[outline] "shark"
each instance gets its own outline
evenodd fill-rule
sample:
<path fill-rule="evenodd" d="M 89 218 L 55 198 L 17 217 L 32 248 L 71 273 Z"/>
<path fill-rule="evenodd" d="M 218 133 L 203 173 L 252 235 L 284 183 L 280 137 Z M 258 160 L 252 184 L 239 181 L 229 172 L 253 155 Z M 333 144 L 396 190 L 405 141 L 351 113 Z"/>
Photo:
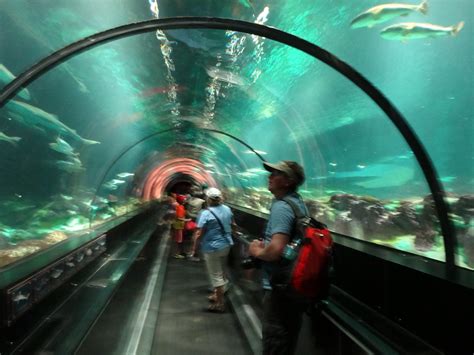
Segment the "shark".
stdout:
<path fill-rule="evenodd" d="M 49 133 L 53 133 L 64 137 L 68 137 L 83 145 L 87 145 L 100 144 L 100 142 L 86 139 L 82 137 L 75 131 L 60 121 L 56 116 L 37 107 L 26 103 L 15 100 L 10 100 L 5 106 L 12 119 L 21 124 L 28 127 L 34 127 L 45 134 Z"/>
<path fill-rule="evenodd" d="M 441 37 L 450 36 L 456 36 L 461 31 L 464 26 L 464 22 L 463 21 L 451 26 L 443 26 L 427 23 L 402 23 L 389 26 L 383 29 L 380 34 L 384 39 L 391 40 L 398 40 L 403 42 L 409 40 Z"/>
<path fill-rule="evenodd" d="M 353 19 L 351 23 L 351 27 L 354 28 L 372 27 L 380 23 L 386 22 L 394 18 L 401 16 L 406 16 L 413 12 L 419 12 L 423 14 L 426 14 L 428 10 L 427 0 L 423 0 L 421 4 L 416 5 L 397 3 L 384 4 L 373 7 L 360 14 Z"/>
<path fill-rule="evenodd" d="M 339 172 L 333 174 L 327 179 L 331 179 L 342 180 L 340 179 L 354 180 L 354 185 L 369 189 L 385 188 L 389 187 L 402 186 L 414 178 L 415 173 L 415 169 L 408 165 L 396 164 L 384 162 L 366 166 L 365 166 L 356 170 Z"/>

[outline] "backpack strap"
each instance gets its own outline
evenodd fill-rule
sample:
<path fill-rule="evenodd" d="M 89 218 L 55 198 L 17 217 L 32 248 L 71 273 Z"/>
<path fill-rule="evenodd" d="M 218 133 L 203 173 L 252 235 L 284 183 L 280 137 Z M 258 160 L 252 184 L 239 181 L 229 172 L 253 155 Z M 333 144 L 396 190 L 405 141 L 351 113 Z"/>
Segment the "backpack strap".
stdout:
<path fill-rule="evenodd" d="M 218 223 L 221 230 L 222 235 L 224 236 L 225 234 L 225 230 L 221 221 L 213 211 L 209 208 L 207 210 L 214 216 Z"/>
<path fill-rule="evenodd" d="M 297 219 L 303 218 L 307 216 L 306 213 L 302 213 L 300 208 L 296 204 L 296 203 L 289 198 L 287 197 L 283 197 L 281 200 L 285 201 L 288 205 L 289 204 L 293 211 Z"/>
<path fill-rule="evenodd" d="M 285 197 L 280 200 L 284 201 L 290 205 L 296 217 L 295 224 L 296 226 L 299 220 L 300 221 L 304 221 L 307 223 L 311 221 L 312 226 L 316 228 L 323 229 L 327 228 L 327 226 L 323 223 L 317 220 L 316 220 L 306 213 L 306 209 L 304 214 L 302 213 L 300 208 L 290 199 L 286 197 Z"/>
<path fill-rule="evenodd" d="M 289 204 L 294 213 L 296 218 L 295 218 L 293 226 L 293 231 L 290 240 L 291 241 L 297 236 L 303 237 L 304 235 L 304 231 L 302 230 L 301 221 L 307 218 L 306 210 L 304 214 L 301 211 L 301 210 L 297 204 L 289 198 L 284 196 L 281 200 Z"/>

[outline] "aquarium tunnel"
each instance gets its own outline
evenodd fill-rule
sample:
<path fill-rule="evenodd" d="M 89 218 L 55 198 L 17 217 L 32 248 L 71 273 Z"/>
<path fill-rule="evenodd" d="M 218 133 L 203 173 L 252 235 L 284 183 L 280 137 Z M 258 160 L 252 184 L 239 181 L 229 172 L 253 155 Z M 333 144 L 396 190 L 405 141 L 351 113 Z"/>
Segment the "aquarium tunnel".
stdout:
<path fill-rule="evenodd" d="M 230 347 L 238 354 L 261 352 L 259 272 L 250 276 L 239 267 L 249 240 L 261 237 L 273 196 L 268 190 L 268 173 L 261 163 L 293 160 L 304 166 L 306 179 L 299 191 L 312 217 L 326 224 L 335 239 L 335 275 L 329 299 L 317 317 L 306 317 L 298 347 L 300 353 L 452 353 L 474 350 L 467 326 L 474 315 L 472 300 L 474 285 L 474 79 L 473 4 L 468 0 L 432 0 L 390 5 L 372 1 L 263 1 L 257 0 L 205 1 L 55 1 L 29 2 L 24 0 L 0 4 L 0 298 L 1 337 L 0 352 L 22 353 L 41 350 L 56 353 L 186 353 L 186 346 L 206 353 Z M 192 301 L 181 286 L 189 281 L 189 289 L 207 288 L 203 263 L 171 259 L 170 220 L 166 218 L 170 193 L 189 194 L 194 187 L 220 188 L 246 238 L 236 242 L 229 265 L 236 287 L 227 295 L 233 311 L 207 325 L 209 331 L 226 330 L 207 343 L 196 342 L 198 329 L 186 326 L 183 333 L 169 325 L 177 320 L 166 313 Z M 450 307 L 442 310 L 432 293 L 449 299 Z M 181 322 L 198 322 L 188 310 Z M 100 328 L 115 329 L 99 340 Z M 42 335 L 55 333 L 47 342 Z"/>

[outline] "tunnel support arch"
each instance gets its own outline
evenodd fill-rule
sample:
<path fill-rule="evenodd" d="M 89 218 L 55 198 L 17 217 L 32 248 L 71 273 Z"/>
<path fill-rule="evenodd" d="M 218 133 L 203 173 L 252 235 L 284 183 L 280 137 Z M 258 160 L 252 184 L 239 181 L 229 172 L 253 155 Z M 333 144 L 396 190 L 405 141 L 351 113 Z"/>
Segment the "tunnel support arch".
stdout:
<path fill-rule="evenodd" d="M 91 204 L 92 206 L 96 201 L 100 187 L 104 184 L 105 179 L 112 168 L 125 154 L 138 145 L 149 139 L 150 139 L 158 135 L 163 134 L 170 132 L 176 131 L 175 127 L 169 129 L 163 130 L 149 134 L 123 150 L 122 152 L 118 154 L 109 166 L 102 175 L 98 185 L 97 184 L 96 192 L 94 196 L 94 199 Z M 221 134 L 227 136 L 243 145 L 247 148 L 251 150 L 263 163 L 265 160 L 261 155 L 256 152 L 254 148 L 242 140 L 226 132 L 214 129 L 200 128 L 200 130 L 212 132 L 217 134 Z M 92 218 L 90 214 L 89 219 L 91 222 Z"/>
<path fill-rule="evenodd" d="M 124 25 L 89 36 L 65 47 L 44 58 L 21 74 L 4 88 L 0 94 L 0 108 L 20 90 L 46 72 L 75 55 L 96 46 L 121 38 L 157 30 L 184 29 L 212 29 L 231 30 L 256 35 L 277 41 L 300 50 L 320 60 L 346 77 L 362 90 L 383 110 L 402 135 L 413 152 L 424 174 L 432 194 L 444 241 L 447 278 L 455 278 L 455 248 L 456 241 L 454 228 L 449 218 L 449 207 L 444 199 L 445 195 L 433 164 L 425 148 L 414 131 L 395 106 L 374 86 L 364 77 L 352 67 L 329 52 L 316 45 L 305 40 L 280 30 L 262 25 L 238 20 L 204 17 L 182 17 L 178 18 L 157 19 Z"/>

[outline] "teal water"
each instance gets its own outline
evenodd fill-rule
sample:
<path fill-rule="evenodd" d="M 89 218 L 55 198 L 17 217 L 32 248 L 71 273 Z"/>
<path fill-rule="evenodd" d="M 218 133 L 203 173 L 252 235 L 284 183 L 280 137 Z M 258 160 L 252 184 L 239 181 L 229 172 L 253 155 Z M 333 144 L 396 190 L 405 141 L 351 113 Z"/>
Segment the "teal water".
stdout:
<path fill-rule="evenodd" d="M 259 159 L 247 147 L 225 135 L 213 133 L 208 129 L 226 132 L 248 143 L 269 161 L 287 159 L 301 161 L 308 177 L 301 193 L 313 204 L 313 212 L 338 232 L 440 260 L 444 258 L 437 220 L 427 198 L 431 194 L 413 153 L 385 114 L 358 88 L 335 71 L 302 52 L 269 40 L 227 30 L 179 30 L 143 34 L 110 42 L 77 55 L 36 79 L 13 99 L 29 106 L 8 104 L 0 112 L 0 147 L 1 243 L 9 256 L 20 244 L 33 250 L 27 242 L 44 239 L 53 232 L 63 232 L 66 237 L 118 216 L 137 207 L 151 172 L 165 162 L 178 158 L 191 158 L 204 164 L 195 171 L 225 189 L 229 201 L 265 212 L 270 198 Z M 266 24 L 298 36 L 327 49 L 365 76 L 400 110 L 425 147 L 448 195 L 457 232 L 459 266 L 473 267 L 472 202 L 474 177 L 473 116 L 473 16 L 471 0 L 429 0 L 427 14 L 412 10 L 407 16 L 396 17 L 368 28 L 351 28 L 350 23 L 357 15 L 380 3 L 373 1 L 244 1 L 160 1 L 158 10 L 149 1 L 111 1 L 58 1 L 30 2 L 26 0 L 4 3 L 0 14 L 1 34 L 1 87 L 23 71 L 48 54 L 87 35 L 127 23 L 173 16 L 219 16 Z M 450 26 L 465 21 L 459 34 L 392 42 L 379 34 L 385 27 L 405 22 Z M 71 145 L 51 149 L 59 137 Z M 183 165 L 177 163 L 165 174 L 174 175 Z M 134 174 L 121 179 L 124 173 Z"/>

